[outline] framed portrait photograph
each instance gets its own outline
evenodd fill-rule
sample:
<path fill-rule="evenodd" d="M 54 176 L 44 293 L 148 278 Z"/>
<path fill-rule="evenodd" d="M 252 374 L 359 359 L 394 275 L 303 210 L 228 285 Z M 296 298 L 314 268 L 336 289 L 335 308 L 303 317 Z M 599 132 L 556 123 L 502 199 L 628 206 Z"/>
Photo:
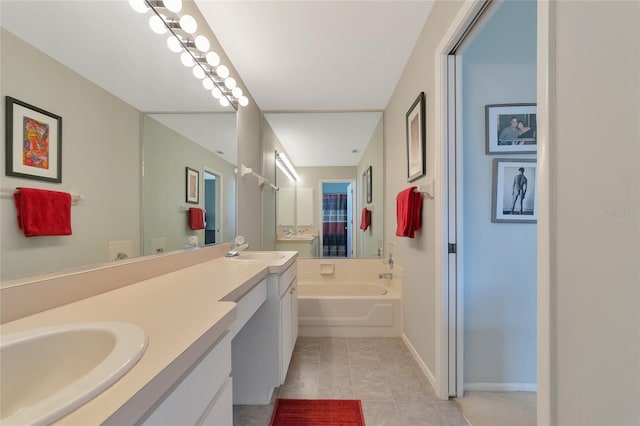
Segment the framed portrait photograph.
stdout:
<path fill-rule="evenodd" d="M 62 117 L 6 95 L 6 113 L 5 130 L 6 136 L 5 167 L 6 175 L 16 177 L 61 183 L 62 179 Z"/>
<path fill-rule="evenodd" d="M 199 203 L 199 173 L 198 171 L 188 167 L 186 167 L 186 203 L 197 204 Z"/>
<path fill-rule="evenodd" d="M 495 223 L 537 223 L 536 159 L 494 159 L 493 166 L 492 214 L 491 221 Z"/>
<path fill-rule="evenodd" d="M 421 92 L 409 110 L 406 115 L 406 131 L 407 147 L 408 183 L 422 176 L 426 173 L 426 140 L 425 93 Z"/>
<path fill-rule="evenodd" d="M 485 105 L 485 114 L 486 154 L 504 154 L 515 153 L 524 154 L 537 152 L 537 134 L 536 103 L 521 103 L 519 104 L 509 104 Z"/>

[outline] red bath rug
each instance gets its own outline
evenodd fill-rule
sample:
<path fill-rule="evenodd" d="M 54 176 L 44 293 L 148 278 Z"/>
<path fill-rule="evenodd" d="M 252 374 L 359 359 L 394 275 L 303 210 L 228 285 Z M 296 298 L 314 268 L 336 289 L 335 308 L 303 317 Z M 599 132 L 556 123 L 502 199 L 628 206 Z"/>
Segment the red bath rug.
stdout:
<path fill-rule="evenodd" d="M 270 426 L 365 426 L 364 417 L 360 400 L 332 400 L 310 399 L 277 399 L 271 419 Z"/>

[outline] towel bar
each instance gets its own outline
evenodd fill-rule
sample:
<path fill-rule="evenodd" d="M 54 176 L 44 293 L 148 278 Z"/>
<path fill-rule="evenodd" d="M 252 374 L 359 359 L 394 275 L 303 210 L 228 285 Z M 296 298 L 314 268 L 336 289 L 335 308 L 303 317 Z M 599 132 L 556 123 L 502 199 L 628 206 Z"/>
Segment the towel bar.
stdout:
<path fill-rule="evenodd" d="M 20 190 L 8 188 L 1 188 L 0 191 L 0 197 L 3 198 L 8 198 L 13 199 L 13 194 Z M 72 201 L 72 204 L 77 204 L 77 202 L 85 199 L 84 195 L 76 194 L 72 192 L 70 192 Z"/>

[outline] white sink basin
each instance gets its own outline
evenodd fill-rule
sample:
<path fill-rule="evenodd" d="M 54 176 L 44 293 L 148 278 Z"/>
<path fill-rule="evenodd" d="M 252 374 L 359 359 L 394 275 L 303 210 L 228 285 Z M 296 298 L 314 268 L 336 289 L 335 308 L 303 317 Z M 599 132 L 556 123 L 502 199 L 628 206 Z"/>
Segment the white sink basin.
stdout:
<path fill-rule="evenodd" d="M 121 377 L 140 359 L 147 345 L 146 333 L 137 325 L 115 322 L 97 322 L 93 323 L 76 323 L 37 329 L 2 336 L 0 351 L 1 396 L 0 405 L 0 425 L 47 424 L 54 422 L 82 405 L 103 391 Z"/>
<path fill-rule="evenodd" d="M 229 260 L 244 261 L 269 261 L 276 260 L 284 258 L 284 254 L 276 252 L 243 252 L 241 251 L 239 255 L 231 257 L 225 257 Z"/>

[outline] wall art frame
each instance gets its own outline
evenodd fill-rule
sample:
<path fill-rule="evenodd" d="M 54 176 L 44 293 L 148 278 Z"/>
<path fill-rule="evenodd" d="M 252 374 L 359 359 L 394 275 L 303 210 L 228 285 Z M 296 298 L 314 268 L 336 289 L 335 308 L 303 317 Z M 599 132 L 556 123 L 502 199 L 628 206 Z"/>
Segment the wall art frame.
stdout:
<path fill-rule="evenodd" d="M 426 174 L 426 120 L 425 95 L 422 91 L 416 99 L 406 114 L 406 131 L 407 153 L 407 181 L 411 182 Z"/>
<path fill-rule="evenodd" d="M 6 95 L 5 106 L 5 137 L 5 175 L 9 176 L 58 183 L 62 183 L 62 117 L 55 114 Z"/>
<path fill-rule="evenodd" d="M 487 155 L 504 154 L 535 154 L 537 151 L 537 128 L 536 103 L 515 103 L 513 104 L 501 104 L 485 105 L 485 151 Z"/>

